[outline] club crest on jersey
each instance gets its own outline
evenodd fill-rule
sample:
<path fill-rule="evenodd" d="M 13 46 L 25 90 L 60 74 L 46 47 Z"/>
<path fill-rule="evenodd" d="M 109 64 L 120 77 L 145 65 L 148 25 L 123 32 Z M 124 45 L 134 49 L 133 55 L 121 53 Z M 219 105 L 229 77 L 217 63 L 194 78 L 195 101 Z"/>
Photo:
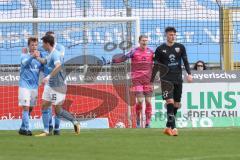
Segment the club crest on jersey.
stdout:
<path fill-rule="evenodd" d="M 176 47 L 175 50 L 178 54 L 180 52 L 180 48 L 178 47 Z"/>

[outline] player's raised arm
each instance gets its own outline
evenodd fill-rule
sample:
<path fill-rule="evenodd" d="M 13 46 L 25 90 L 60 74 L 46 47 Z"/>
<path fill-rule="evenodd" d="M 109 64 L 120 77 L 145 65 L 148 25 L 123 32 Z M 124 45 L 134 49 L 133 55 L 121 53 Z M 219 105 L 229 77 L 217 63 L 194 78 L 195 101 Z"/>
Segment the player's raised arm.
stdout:
<path fill-rule="evenodd" d="M 30 55 L 31 56 L 27 56 L 24 54 L 22 55 L 21 56 L 21 63 L 24 67 L 31 63 L 31 62 L 34 58 L 34 57 Z"/>
<path fill-rule="evenodd" d="M 112 63 L 120 63 L 125 61 L 130 58 L 132 58 L 133 54 L 135 49 L 130 50 L 127 54 L 120 54 L 114 55 L 112 59 Z"/>
<path fill-rule="evenodd" d="M 46 64 L 47 62 L 46 58 L 43 58 L 39 55 L 41 54 L 36 54 L 35 53 L 34 58 L 40 62 L 42 64 Z"/>

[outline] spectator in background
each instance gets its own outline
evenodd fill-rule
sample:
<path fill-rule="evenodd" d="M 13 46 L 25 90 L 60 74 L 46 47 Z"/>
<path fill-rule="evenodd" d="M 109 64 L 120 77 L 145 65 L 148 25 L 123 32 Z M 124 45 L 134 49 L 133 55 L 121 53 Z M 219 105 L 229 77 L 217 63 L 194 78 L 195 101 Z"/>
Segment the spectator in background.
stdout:
<path fill-rule="evenodd" d="M 194 70 L 200 71 L 208 69 L 206 67 L 206 63 L 205 65 L 204 61 L 201 60 L 197 61 L 194 65 Z"/>

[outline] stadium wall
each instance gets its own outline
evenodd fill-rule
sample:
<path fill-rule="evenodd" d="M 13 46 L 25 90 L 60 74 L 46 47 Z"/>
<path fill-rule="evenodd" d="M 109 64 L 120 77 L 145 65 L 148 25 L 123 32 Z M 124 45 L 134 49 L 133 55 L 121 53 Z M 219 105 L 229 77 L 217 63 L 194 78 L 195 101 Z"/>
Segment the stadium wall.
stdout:
<path fill-rule="evenodd" d="M 184 80 L 182 102 L 182 106 L 177 115 L 177 126 L 180 128 L 190 127 L 188 128 L 201 127 L 222 127 L 239 126 L 240 116 L 239 108 L 240 100 L 240 76 L 239 72 L 207 71 L 201 72 L 193 72 L 194 83 L 190 84 L 186 83 L 185 76 Z M 104 74 L 100 74 L 96 79 L 92 85 L 88 84 L 84 84 L 83 79 L 70 75 L 68 78 L 68 83 L 75 82 L 68 86 L 67 98 L 63 107 L 73 113 L 76 117 L 81 118 L 83 124 L 85 124 L 85 128 L 97 128 L 102 125 L 102 128 L 115 127 L 117 122 L 123 122 L 127 128 L 129 124 L 127 110 L 127 105 L 132 106 L 132 115 L 131 119 L 133 124 L 135 124 L 134 105 L 134 101 L 128 102 L 126 99 L 126 93 L 130 91 L 131 100 L 134 100 L 134 96 L 131 92 L 131 88 L 127 88 L 125 84 L 113 84 L 111 76 Z M 18 86 L 14 85 L 10 86 L 1 84 L 0 90 L 0 120 L 4 121 L 6 120 L 21 119 L 21 109 L 18 105 Z M 159 83 L 156 83 L 152 102 L 153 106 L 152 123 L 152 128 L 161 128 L 165 127 L 166 117 L 166 110 L 164 107 L 164 103 L 161 97 L 161 92 Z M 40 110 L 41 99 L 39 98 L 37 106 L 32 114 L 35 120 L 41 118 L 41 114 Z M 0 123 L 0 128 L 13 127 L 9 121 L 6 123 Z M 87 120 L 96 120 L 101 122 L 96 122 L 95 125 L 87 126 Z M 17 77 L 12 74 L 12 78 L 8 78 L 8 82 L 11 79 L 17 83 Z M 43 88 L 40 86 L 39 93 L 39 97 L 41 96 Z M 97 118 L 107 118 L 108 121 L 102 122 L 102 119 Z M 34 129 L 39 129 L 40 125 Z M 80 85 L 73 84 L 78 82 Z M 3 79 L 1 78 L 1 83 Z M 106 84 L 106 79 L 108 79 Z"/>

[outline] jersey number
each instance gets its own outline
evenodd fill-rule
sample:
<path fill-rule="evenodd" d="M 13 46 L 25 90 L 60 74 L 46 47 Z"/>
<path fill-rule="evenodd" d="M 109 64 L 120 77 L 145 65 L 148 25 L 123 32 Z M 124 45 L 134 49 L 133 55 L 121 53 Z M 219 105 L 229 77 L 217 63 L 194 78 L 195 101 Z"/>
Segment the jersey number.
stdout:
<path fill-rule="evenodd" d="M 52 100 L 56 101 L 55 100 L 57 99 L 56 94 L 52 94 Z"/>

